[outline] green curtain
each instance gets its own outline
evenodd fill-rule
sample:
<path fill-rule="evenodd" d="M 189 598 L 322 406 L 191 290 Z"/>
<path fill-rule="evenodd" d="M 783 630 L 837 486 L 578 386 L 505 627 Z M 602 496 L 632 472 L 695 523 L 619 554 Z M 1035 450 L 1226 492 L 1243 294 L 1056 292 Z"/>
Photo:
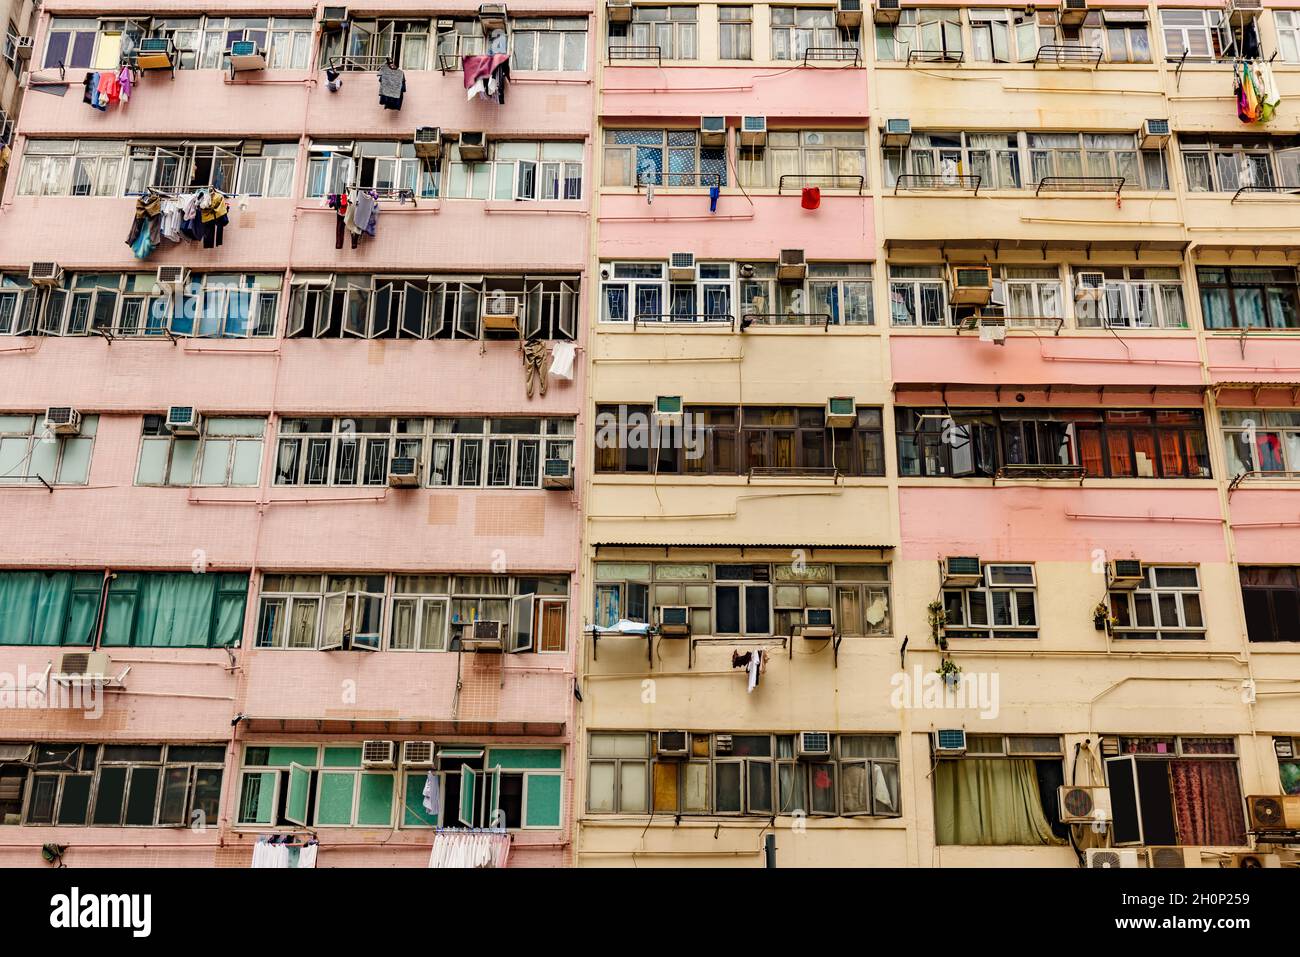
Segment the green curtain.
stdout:
<path fill-rule="evenodd" d="M 217 613 L 216 632 L 213 638 L 213 645 L 219 647 L 237 646 L 242 636 L 246 593 L 232 593 L 223 590 L 217 597 Z"/>
<path fill-rule="evenodd" d="M 119 573 L 110 586 L 107 617 L 102 644 L 106 646 L 173 647 L 205 647 L 237 644 L 242 634 L 247 578 L 239 574 L 196 574 L 189 572 L 171 573 Z"/>
<path fill-rule="evenodd" d="M 65 572 L 20 571 L 0 573 L 0 645 L 61 645 L 72 592 L 73 573 Z"/>
<path fill-rule="evenodd" d="M 935 774 L 935 814 L 937 843 L 941 845 L 1057 845 L 1066 843 L 1054 835 L 1043 812 L 1035 765 L 1030 759 L 964 759 L 938 762 Z"/>

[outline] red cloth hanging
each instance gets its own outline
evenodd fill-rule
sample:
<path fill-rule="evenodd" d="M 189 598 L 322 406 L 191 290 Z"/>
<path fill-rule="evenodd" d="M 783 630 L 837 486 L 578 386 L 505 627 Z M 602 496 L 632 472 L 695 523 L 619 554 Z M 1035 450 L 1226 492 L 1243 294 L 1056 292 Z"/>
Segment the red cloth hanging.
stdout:
<path fill-rule="evenodd" d="M 821 199 L 820 191 L 819 187 L 809 186 L 805 186 L 802 190 L 801 207 L 810 210 L 819 208 Z"/>

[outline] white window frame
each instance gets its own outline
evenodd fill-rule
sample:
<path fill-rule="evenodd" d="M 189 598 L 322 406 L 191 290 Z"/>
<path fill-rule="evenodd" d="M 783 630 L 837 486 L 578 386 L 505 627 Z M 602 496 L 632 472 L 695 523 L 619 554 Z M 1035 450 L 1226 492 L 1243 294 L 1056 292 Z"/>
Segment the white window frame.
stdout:
<path fill-rule="evenodd" d="M 141 443 L 138 455 L 135 485 L 140 486 L 163 487 L 256 487 L 260 478 L 260 470 L 264 449 L 266 418 L 253 416 L 226 416 L 204 417 L 200 437 L 178 436 L 166 429 L 164 415 L 151 415 L 143 420 Z M 236 453 L 240 445 L 257 446 L 257 470 L 251 481 L 234 483 L 232 474 Z M 220 443 L 228 443 L 223 481 L 202 483 L 203 465 L 207 454 L 220 447 Z M 142 481 L 141 476 L 147 446 L 165 444 L 167 448 L 162 465 L 162 481 Z M 180 481 L 172 481 L 173 457 L 179 442 L 196 443 L 195 453 L 191 461 L 190 474 Z M 232 418 L 258 418 L 262 423 L 262 432 L 255 437 L 248 433 L 218 431 L 221 423 Z M 151 418 L 159 421 L 153 424 L 160 431 L 148 433 Z"/>
<path fill-rule="evenodd" d="M 516 18 L 511 21 L 510 37 L 511 41 L 511 72 L 585 72 L 587 68 L 587 54 L 589 26 L 590 21 L 585 17 L 555 17 L 530 17 Z M 543 36 L 559 36 L 557 67 L 545 68 L 537 65 L 541 55 L 541 40 Z M 527 65 L 520 61 L 521 38 L 528 34 L 533 34 L 530 60 Z M 575 50 L 568 41 L 574 35 L 581 35 L 581 45 Z"/>
<path fill-rule="evenodd" d="M 55 445 L 55 459 L 52 472 L 43 478 L 52 485 L 87 485 L 94 453 L 94 444 L 99 419 L 99 415 L 82 415 L 81 432 L 78 436 L 57 436 L 45 429 L 43 412 L 29 413 L 17 412 L 13 413 L 0 413 L 0 447 L 26 445 L 26 450 L 21 452 L 14 465 L 0 473 L 0 487 L 9 485 L 38 486 L 43 484 L 32 467 L 38 446 Z M 69 443 L 88 444 L 89 450 L 86 456 L 86 476 L 75 482 L 66 480 L 63 474 Z M 25 430 L 7 431 L 5 420 L 31 417 L 31 426 Z"/>
<path fill-rule="evenodd" d="M 983 564 L 981 571 L 982 581 L 978 586 L 959 588 L 944 588 L 944 593 L 960 593 L 964 614 L 962 623 L 952 623 L 952 629 L 966 633 L 984 631 L 984 635 L 964 634 L 956 637 L 980 640 L 997 640 L 1039 637 L 1041 623 L 1037 608 L 1036 593 L 1037 588 L 1035 566 L 1031 563 L 996 562 Z M 1008 597 L 1009 624 L 999 624 L 994 621 L 995 613 L 993 598 L 995 594 L 1004 594 Z M 1031 581 L 1025 584 L 995 581 L 1001 571 L 1011 569 L 1028 570 Z M 1023 602 L 1027 602 L 1034 625 L 1018 625 Z M 984 623 L 973 622 L 972 611 L 981 604 L 983 608 Z M 1011 632 L 1019 634 L 994 638 L 994 632 Z"/>
<path fill-rule="evenodd" d="M 1126 604 L 1130 625 L 1114 627 L 1113 638 L 1132 640 L 1197 640 L 1206 638 L 1206 630 L 1199 570 L 1199 566 L 1143 565 L 1144 582 L 1135 589 L 1109 592 L 1112 609 L 1118 603 Z M 1158 580 L 1162 571 L 1189 571 L 1196 577 L 1192 586 L 1163 584 Z M 1149 600 L 1153 626 L 1139 626 L 1137 612 L 1139 597 Z M 1160 599 L 1173 597 L 1177 622 L 1164 624 Z M 1201 620 L 1201 625 L 1187 625 L 1187 607 L 1188 595 L 1196 602 Z"/>

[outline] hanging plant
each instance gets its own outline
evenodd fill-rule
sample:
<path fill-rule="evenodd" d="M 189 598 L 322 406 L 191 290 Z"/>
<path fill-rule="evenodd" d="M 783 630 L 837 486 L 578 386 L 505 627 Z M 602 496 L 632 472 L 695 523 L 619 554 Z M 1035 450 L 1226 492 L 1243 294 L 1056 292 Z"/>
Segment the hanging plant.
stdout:
<path fill-rule="evenodd" d="M 960 680 L 962 671 L 961 666 L 949 657 L 946 654 L 941 661 L 939 668 L 936 669 L 936 673 L 940 675 L 948 687 L 955 687 Z"/>
<path fill-rule="evenodd" d="M 948 645 L 943 630 L 946 623 L 946 611 L 942 602 L 934 600 L 927 607 L 927 612 L 933 643 L 946 652 Z"/>
<path fill-rule="evenodd" d="M 1100 602 L 1094 607 L 1093 614 L 1094 627 L 1099 631 L 1109 631 L 1115 627 L 1118 623 L 1118 619 L 1111 616 L 1109 608 L 1105 602 Z"/>

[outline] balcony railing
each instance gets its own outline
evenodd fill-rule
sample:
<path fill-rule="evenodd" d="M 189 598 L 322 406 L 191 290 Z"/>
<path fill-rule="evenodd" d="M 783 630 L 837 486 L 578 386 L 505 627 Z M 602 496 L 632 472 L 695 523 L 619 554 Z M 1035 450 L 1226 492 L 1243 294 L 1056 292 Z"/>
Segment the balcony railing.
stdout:
<path fill-rule="evenodd" d="M 693 328 L 707 328 L 730 327 L 734 332 L 736 321 L 735 317 L 729 314 L 709 313 L 700 314 L 668 313 L 655 314 L 637 313 L 633 318 L 633 330 L 637 329 L 644 325 L 665 328 L 669 327 L 686 329 Z"/>
<path fill-rule="evenodd" d="M 751 467 L 747 476 L 747 484 L 756 479 L 785 479 L 792 478 L 825 480 L 834 483 L 838 483 L 839 471 L 834 467 L 812 467 L 808 466 L 774 467 Z"/>
<path fill-rule="evenodd" d="M 1291 197 L 1300 197 L 1300 187 L 1279 185 L 1246 185 L 1238 188 L 1232 198 L 1231 203 L 1274 195 L 1283 195 Z"/>
<path fill-rule="evenodd" d="M 857 174 L 783 174 L 779 177 L 778 186 L 778 195 L 784 195 L 784 190 L 788 180 L 792 182 L 792 189 L 801 189 L 805 186 L 814 185 L 821 186 L 826 181 L 830 182 L 823 187 L 829 189 L 856 189 L 858 195 L 862 195 L 865 184 L 865 177 Z"/>
<path fill-rule="evenodd" d="M 995 470 L 992 484 L 996 485 L 998 480 L 1029 480 L 1078 481 L 1081 486 L 1086 475 L 1086 468 L 1081 465 L 1024 464 L 1004 465 Z"/>
<path fill-rule="evenodd" d="M 641 191 L 643 187 L 651 185 L 661 188 L 684 187 L 697 186 L 702 188 L 722 185 L 721 174 L 717 173 L 693 171 L 670 171 L 653 174 L 640 173 L 637 178 L 636 187 L 637 192 Z"/>
<path fill-rule="evenodd" d="M 822 325 L 824 331 L 827 331 L 834 318 L 830 313 L 754 313 L 742 312 L 741 319 L 742 329 L 750 325 L 760 325 L 778 327 L 804 327 Z"/>
<path fill-rule="evenodd" d="M 1035 196 L 1039 196 L 1044 189 L 1050 192 L 1092 192 L 1113 193 L 1118 200 L 1125 182 L 1125 177 L 1089 176 L 1045 176 L 1035 184 Z"/>
<path fill-rule="evenodd" d="M 854 67 L 861 67 L 861 54 L 858 46 L 837 46 L 833 47 L 810 47 L 805 50 L 803 64 L 806 68 L 810 62 L 837 62 L 846 63 L 851 62 Z"/>
<path fill-rule="evenodd" d="M 914 49 L 909 52 L 907 63 L 909 67 L 914 63 L 946 63 L 960 65 L 964 60 L 964 51 L 932 50 Z"/>
<path fill-rule="evenodd" d="M 1063 44 L 1046 44 L 1039 47 L 1033 62 L 1035 69 L 1040 63 L 1061 66 L 1077 66 L 1098 68 L 1103 58 L 1103 48 L 1076 43 L 1065 43 Z"/>
<path fill-rule="evenodd" d="M 894 195 L 898 194 L 899 190 L 909 191 L 914 190 L 971 190 L 977 196 L 982 180 L 980 174 L 900 174 L 895 182 Z"/>
<path fill-rule="evenodd" d="M 358 73 L 377 72 L 382 68 L 393 63 L 392 57 L 388 55 L 338 55 L 329 58 L 329 65 L 332 69 L 342 72 Z"/>
<path fill-rule="evenodd" d="M 660 47 L 656 45 L 610 45 L 608 49 L 608 56 L 611 63 L 618 61 L 654 61 L 657 65 L 662 66 L 662 52 Z"/>

